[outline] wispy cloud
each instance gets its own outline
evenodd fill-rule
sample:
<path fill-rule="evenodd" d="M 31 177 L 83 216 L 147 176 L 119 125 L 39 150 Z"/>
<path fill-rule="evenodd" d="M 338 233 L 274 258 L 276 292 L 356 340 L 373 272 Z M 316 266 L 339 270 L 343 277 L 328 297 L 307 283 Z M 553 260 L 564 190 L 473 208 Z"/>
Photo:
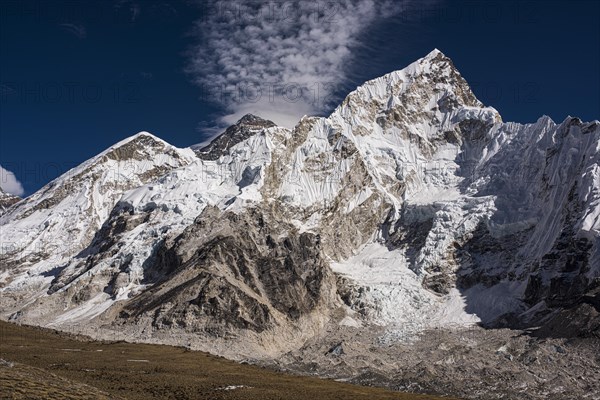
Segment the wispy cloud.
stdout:
<path fill-rule="evenodd" d="M 87 36 L 87 31 L 86 27 L 82 24 L 76 23 L 61 23 L 63 24 L 59 24 L 59 27 L 69 34 L 71 34 L 81 40 L 85 39 Z"/>
<path fill-rule="evenodd" d="M 135 22 L 140 14 L 141 10 L 141 6 L 138 2 L 130 0 L 118 0 L 115 4 L 115 9 L 118 11 L 124 10 L 125 12 L 129 14 L 130 22 Z"/>
<path fill-rule="evenodd" d="M 22 185 L 19 181 L 15 176 L 13 172 L 7 170 L 0 166 L 0 187 L 3 191 L 14 195 L 21 196 L 25 193 Z"/>
<path fill-rule="evenodd" d="M 305 114 L 313 115 L 321 113 L 331 105 L 333 93 L 346 84 L 349 71 L 348 64 L 352 61 L 354 48 L 361 44 L 361 34 L 379 20 L 397 15 L 405 10 L 408 1 L 340 0 L 336 1 L 250 1 L 234 2 L 210 1 L 204 4 L 205 16 L 197 22 L 196 32 L 199 41 L 191 52 L 188 69 L 195 83 L 201 87 L 206 100 L 214 102 L 223 107 L 225 111 L 220 123 L 230 124 L 246 113 L 253 113 L 272 120 L 281 125 L 291 127 Z"/>

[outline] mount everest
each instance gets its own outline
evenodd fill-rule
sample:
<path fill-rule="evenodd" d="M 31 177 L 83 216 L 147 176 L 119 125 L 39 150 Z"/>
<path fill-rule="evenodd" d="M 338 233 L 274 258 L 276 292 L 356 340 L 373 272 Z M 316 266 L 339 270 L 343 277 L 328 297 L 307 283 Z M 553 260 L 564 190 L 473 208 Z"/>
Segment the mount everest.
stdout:
<path fill-rule="evenodd" d="M 118 143 L 18 202 L 1 200 L 0 317 L 12 321 L 86 333 L 96 337 L 184 345 L 233 358 L 275 362 L 289 368 L 327 344 L 351 333 L 383 348 L 391 343 L 409 343 L 430 330 L 527 330 L 537 337 L 563 339 L 599 337 L 600 323 L 600 124 L 569 117 L 559 125 L 546 116 L 531 124 L 505 123 L 495 109 L 481 104 L 448 57 L 436 50 L 404 69 L 367 82 L 352 92 L 328 118 L 304 117 L 292 131 L 252 115 L 245 116 L 207 146 L 179 149 L 144 131 Z M 336 370 L 359 370 L 361 364 L 349 362 Z M 454 388 L 449 394 L 467 395 Z"/>

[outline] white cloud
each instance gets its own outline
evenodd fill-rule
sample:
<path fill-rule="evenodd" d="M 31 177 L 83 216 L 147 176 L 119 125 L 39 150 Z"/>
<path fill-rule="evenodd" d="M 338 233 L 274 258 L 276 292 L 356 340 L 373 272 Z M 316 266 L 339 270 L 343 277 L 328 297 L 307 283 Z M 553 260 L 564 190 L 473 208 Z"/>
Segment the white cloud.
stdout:
<path fill-rule="evenodd" d="M 22 185 L 15 176 L 13 172 L 7 170 L 0 166 L 0 188 L 4 191 L 13 195 L 22 196 L 25 192 Z"/>
<path fill-rule="evenodd" d="M 291 127 L 305 114 L 318 114 L 332 105 L 332 95 L 347 83 L 348 66 L 354 48 L 360 45 L 361 35 L 367 28 L 380 19 L 396 15 L 404 10 L 408 2 L 385 0 L 292 1 L 209 1 L 206 5 L 206 16 L 197 22 L 198 43 L 191 52 L 188 70 L 195 82 L 201 87 L 206 100 L 217 103 L 227 111 L 220 123 L 230 124 L 249 111 L 284 126 Z"/>

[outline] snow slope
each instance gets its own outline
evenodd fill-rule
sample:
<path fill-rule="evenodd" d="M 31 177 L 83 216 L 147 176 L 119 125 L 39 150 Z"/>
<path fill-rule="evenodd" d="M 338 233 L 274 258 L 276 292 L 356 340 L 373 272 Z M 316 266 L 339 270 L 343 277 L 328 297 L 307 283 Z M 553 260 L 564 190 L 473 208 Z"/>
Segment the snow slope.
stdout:
<path fill-rule="evenodd" d="M 118 143 L 51 182 L 0 217 L 3 250 L 0 259 L 4 266 L 1 279 L 14 285 L 34 286 L 52 280 L 44 276 L 46 272 L 61 265 L 86 247 L 100 228 L 123 193 L 159 177 L 169 170 L 183 166 L 195 159 L 194 153 L 188 149 L 178 149 L 146 132 L 141 132 Z"/>

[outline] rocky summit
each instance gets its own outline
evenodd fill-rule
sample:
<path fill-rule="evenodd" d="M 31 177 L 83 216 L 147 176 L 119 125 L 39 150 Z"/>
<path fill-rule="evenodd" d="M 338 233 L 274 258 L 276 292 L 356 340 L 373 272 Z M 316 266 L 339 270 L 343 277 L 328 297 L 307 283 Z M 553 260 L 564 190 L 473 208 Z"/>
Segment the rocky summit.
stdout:
<path fill-rule="evenodd" d="M 0 188 L 0 215 L 4 213 L 10 206 L 16 203 L 21 200 L 18 196 L 13 195 L 4 191 Z"/>
<path fill-rule="evenodd" d="M 449 58 L 437 49 L 407 67 L 367 82 L 348 95 L 328 118 L 303 117 L 292 131 L 248 114 L 207 145 L 178 149 L 144 131 L 121 142 L 70 171 L 27 198 L 2 208 L 0 220 L 3 247 L 0 256 L 0 316 L 6 320 L 86 334 L 97 338 L 180 345 L 282 369 L 410 391 L 443 394 L 476 399 L 591 399 L 600 396 L 600 124 L 570 117 L 558 124 L 545 116 L 530 125 L 504 121 L 494 108 L 481 104 Z"/>

